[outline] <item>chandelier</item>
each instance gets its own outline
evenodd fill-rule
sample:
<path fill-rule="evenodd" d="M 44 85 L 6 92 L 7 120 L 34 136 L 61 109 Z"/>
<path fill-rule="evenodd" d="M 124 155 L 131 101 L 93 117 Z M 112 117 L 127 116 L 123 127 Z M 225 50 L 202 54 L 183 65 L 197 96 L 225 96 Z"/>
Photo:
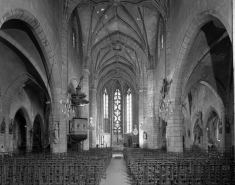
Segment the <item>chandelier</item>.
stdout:
<path fill-rule="evenodd" d="M 167 121 L 169 118 L 170 113 L 173 112 L 171 106 L 171 101 L 169 100 L 169 96 L 168 92 L 169 93 L 172 81 L 172 78 L 169 82 L 166 78 L 164 79 L 163 80 L 163 84 L 160 92 L 161 94 L 160 102 L 159 113 L 159 117 L 165 121 Z"/>

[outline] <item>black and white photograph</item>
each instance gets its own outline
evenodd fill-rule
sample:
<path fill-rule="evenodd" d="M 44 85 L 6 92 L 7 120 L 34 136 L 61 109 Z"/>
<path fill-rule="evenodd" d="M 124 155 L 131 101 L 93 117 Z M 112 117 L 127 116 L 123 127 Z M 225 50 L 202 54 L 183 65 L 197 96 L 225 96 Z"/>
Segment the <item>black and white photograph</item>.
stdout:
<path fill-rule="evenodd" d="M 235 129 L 234 124 L 235 110 L 234 73 L 235 60 L 233 56 L 235 50 L 235 0 L 0 0 L 0 185 L 235 185 Z"/>

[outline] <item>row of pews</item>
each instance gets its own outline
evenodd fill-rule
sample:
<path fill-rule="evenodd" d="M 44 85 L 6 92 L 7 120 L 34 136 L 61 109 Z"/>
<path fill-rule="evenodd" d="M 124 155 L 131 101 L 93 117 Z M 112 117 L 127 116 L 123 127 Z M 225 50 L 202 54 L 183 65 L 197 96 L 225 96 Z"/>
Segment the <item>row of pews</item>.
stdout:
<path fill-rule="evenodd" d="M 126 162 L 127 167 L 130 174 L 133 179 L 135 185 L 231 185 L 235 184 L 235 167 L 233 157 L 235 155 L 231 156 L 221 152 L 217 151 L 202 152 L 200 151 L 187 151 L 183 153 L 168 153 L 165 151 L 158 149 L 148 149 L 128 148 L 124 148 L 124 158 Z"/>
<path fill-rule="evenodd" d="M 66 153 L 54 154 L 48 153 L 38 154 L 16 155 L 5 155 L 0 158 L 0 184 L 3 185 L 70 185 L 99 185 L 101 178 L 105 178 L 106 174 L 106 170 L 111 160 L 112 156 L 112 148 L 95 148 L 88 151 L 79 152 L 70 152 Z"/>

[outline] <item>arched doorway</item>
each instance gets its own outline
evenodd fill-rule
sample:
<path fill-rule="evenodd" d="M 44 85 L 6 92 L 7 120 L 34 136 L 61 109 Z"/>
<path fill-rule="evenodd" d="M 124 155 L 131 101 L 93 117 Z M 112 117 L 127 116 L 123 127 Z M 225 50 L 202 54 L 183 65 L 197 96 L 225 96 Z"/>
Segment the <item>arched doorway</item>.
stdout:
<path fill-rule="evenodd" d="M 211 112 L 207 121 L 206 127 L 207 143 L 207 147 L 210 148 L 215 148 L 219 149 L 220 147 L 220 143 L 222 131 L 222 123 L 221 123 L 218 115 L 215 111 L 211 111 Z"/>
<path fill-rule="evenodd" d="M 193 145 L 198 147 L 202 148 L 203 144 L 203 131 L 202 127 L 200 123 L 200 121 L 201 120 L 197 119 L 194 125 L 193 134 L 194 132 L 194 140 Z"/>
<path fill-rule="evenodd" d="M 163 120 L 162 119 L 162 124 L 161 128 L 163 129 L 161 129 L 162 131 L 161 135 L 162 133 L 162 149 L 165 150 L 167 149 L 166 132 L 167 122 Z"/>
<path fill-rule="evenodd" d="M 42 133 L 41 128 L 41 122 L 39 116 L 36 116 L 36 117 L 33 124 L 32 137 L 32 148 L 33 152 L 35 152 L 41 150 L 42 148 L 41 133 Z"/>
<path fill-rule="evenodd" d="M 27 124 L 25 116 L 22 110 L 20 110 L 22 109 L 18 110 L 16 114 L 14 119 L 13 130 L 13 150 L 17 152 L 20 151 L 26 151 L 27 147 Z"/>

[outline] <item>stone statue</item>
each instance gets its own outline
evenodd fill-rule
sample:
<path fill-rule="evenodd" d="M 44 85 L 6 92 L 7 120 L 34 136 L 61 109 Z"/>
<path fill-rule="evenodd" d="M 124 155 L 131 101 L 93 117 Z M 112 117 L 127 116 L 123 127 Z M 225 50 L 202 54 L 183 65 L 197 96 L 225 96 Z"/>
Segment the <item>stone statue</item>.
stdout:
<path fill-rule="evenodd" d="M 13 119 L 12 119 L 9 125 L 9 134 L 12 134 L 13 130 Z"/>
<path fill-rule="evenodd" d="M 1 124 L 1 133 L 5 133 L 6 128 L 5 117 L 3 117 L 3 120 Z"/>
<path fill-rule="evenodd" d="M 54 125 L 54 143 L 58 143 L 59 139 L 59 122 L 55 122 Z"/>
<path fill-rule="evenodd" d="M 203 116 L 202 111 L 198 111 L 198 112 L 197 116 L 199 121 L 198 122 L 199 125 L 202 129 L 203 123 L 203 118 L 202 120 Z"/>

